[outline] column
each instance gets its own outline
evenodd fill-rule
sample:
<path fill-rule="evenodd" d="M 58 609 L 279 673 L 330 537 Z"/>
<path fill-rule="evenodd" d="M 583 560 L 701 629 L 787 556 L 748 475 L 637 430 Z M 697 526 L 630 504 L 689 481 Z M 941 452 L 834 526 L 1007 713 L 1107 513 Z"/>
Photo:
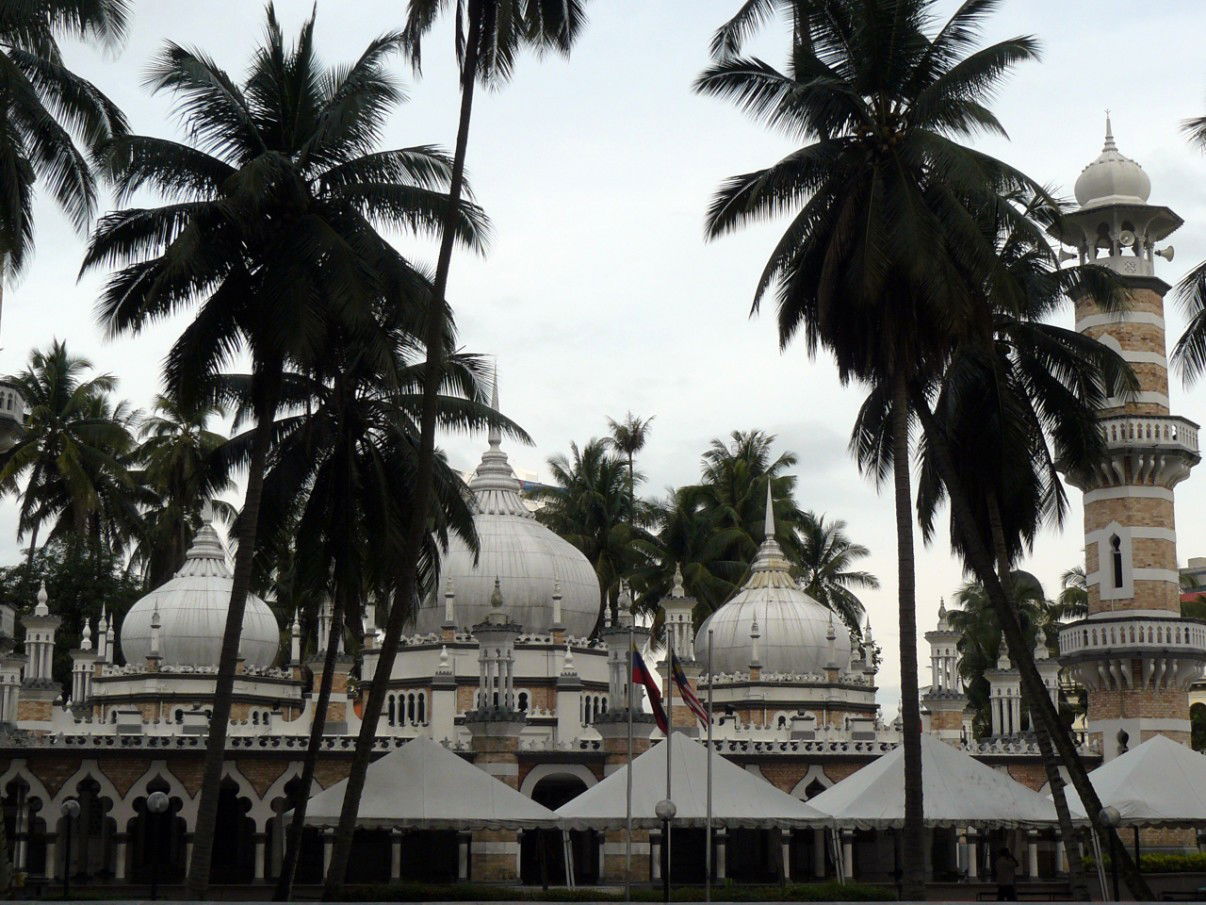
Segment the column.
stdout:
<path fill-rule="evenodd" d="M 1028 830 L 1027 835 L 1028 875 L 1032 880 L 1038 878 L 1038 851 L 1037 840 L 1038 834 L 1036 830 Z"/>
<path fill-rule="evenodd" d="M 781 853 L 783 876 L 784 881 L 790 881 L 791 877 L 791 837 L 792 835 L 790 830 L 779 830 L 780 837 Z"/>
<path fill-rule="evenodd" d="M 254 837 L 255 842 L 254 879 L 258 881 L 264 880 L 266 875 L 266 834 L 262 833 L 256 833 Z"/>
<path fill-rule="evenodd" d="M 1069 870 L 1067 852 L 1064 840 L 1061 838 L 1056 840 L 1056 869 L 1058 874 L 1062 875 L 1066 875 Z"/>
<path fill-rule="evenodd" d="M 401 877 L 401 859 L 403 834 L 401 830 L 394 828 L 391 832 L 391 863 L 390 874 L 391 880 L 399 880 Z"/>
<path fill-rule="evenodd" d="M 57 850 L 56 842 L 58 834 L 48 835 L 46 846 L 46 864 L 44 876 L 48 879 L 56 879 L 58 875 Z"/>
<path fill-rule="evenodd" d="M 715 876 L 718 881 L 722 881 L 727 879 L 727 830 L 723 828 L 714 829 L 714 839 L 716 848 L 715 855 Z"/>
<path fill-rule="evenodd" d="M 487 663 L 485 657 L 479 657 L 479 688 L 477 705 L 477 709 L 481 709 L 485 707 L 485 696 L 487 681 Z"/>
<path fill-rule="evenodd" d="M 661 855 L 662 835 L 660 831 L 650 833 L 650 849 L 651 879 L 658 882 L 661 878 Z"/>
<path fill-rule="evenodd" d="M 469 879 L 469 853 L 470 835 L 466 833 L 462 833 L 458 835 L 458 879 L 464 881 Z"/>
<path fill-rule="evenodd" d="M 813 873 L 815 878 L 822 879 L 826 876 L 826 857 L 825 830 L 817 828 L 812 830 L 813 844 Z"/>
<path fill-rule="evenodd" d="M 192 856 L 194 840 L 194 837 L 192 833 L 186 833 L 185 840 L 185 861 L 186 869 L 192 862 Z"/>
<path fill-rule="evenodd" d="M 968 845 L 968 868 L 967 875 L 969 880 L 974 880 L 978 878 L 978 866 L 979 857 L 977 832 L 975 828 L 969 828 L 967 833 Z"/>
<path fill-rule="evenodd" d="M 843 866 L 843 876 L 847 879 L 853 879 L 853 833 L 849 830 L 841 830 Z"/>
<path fill-rule="evenodd" d="M 323 857 L 323 872 L 324 876 L 328 873 L 330 865 L 333 848 L 333 834 L 328 831 L 324 831 L 322 835 Z"/>
<path fill-rule="evenodd" d="M 115 835 L 115 852 L 114 877 L 117 881 L 126 879 L 127 857 L 127 835 L 123 833 Z"/>

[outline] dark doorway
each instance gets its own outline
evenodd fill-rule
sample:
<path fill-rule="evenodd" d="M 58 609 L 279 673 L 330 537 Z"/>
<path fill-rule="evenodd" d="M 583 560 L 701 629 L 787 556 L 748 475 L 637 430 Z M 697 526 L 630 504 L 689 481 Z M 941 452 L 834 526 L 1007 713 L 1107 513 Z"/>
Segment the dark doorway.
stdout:
<path fill-rule="evenodd" d="M 427 882 L 452 882 L 458 880 L 459 845 L 458 834 L 455 830 L 443 831 L 408 831 L 402 839 L 401 876 L 407 880 Z"/>
<path fill-rule="evenodd" d="M 213 849 L 213 858 L 211 870 L 211 882 L 222 883 L 249 883 L 254 879 L 256 850 L 254 821 L 246 815 L 251 809 L 251 800 L 238 796 L 238 786 L 228 778 L 223 780 L 220 791 Z"/>
<path fill-rule="evenodd" d="M 521 882 L 527 885 L 566 885 L 565 859 L 561 831 L 548 829 L 524 831 L 521 838 Z M 599 873 L 597 833 L 589 830 L 569 832 L 576 885 L 592 885 L 598 883 Z M 532 799 L 551 810 L 555 810 L 584 792 L 588 786 L 579 778 L 565 773 L 542 778 L 533 789 Z"/>
<path fill-rule="evenodd" d="M 359 883 L 386 883 L 390 881 L 391 853 L 391 833 L 387 830 L 376 830 L 360 829 L 355 832 L 347 872 L 348 882 Z"/>
<path fill-rule="evenodd" d="M 159 865 L 159 880 L 170 883 L 181 882 L 185 875 L 185 821 L 178 815 L 184 802 L 178 797 L 170 796 L 167 782 L 158 778 L 148 783 L 146 795 L 135 800 L 134 807 L 136 815 L 128 824 L 130 869 L 128 875 L 134 882 L 150 882 L 156 860 Z M 146 805 L 147 795 L 157 790 L 169 795 L 169 808 L 164 814 L 149 813 Z"/>

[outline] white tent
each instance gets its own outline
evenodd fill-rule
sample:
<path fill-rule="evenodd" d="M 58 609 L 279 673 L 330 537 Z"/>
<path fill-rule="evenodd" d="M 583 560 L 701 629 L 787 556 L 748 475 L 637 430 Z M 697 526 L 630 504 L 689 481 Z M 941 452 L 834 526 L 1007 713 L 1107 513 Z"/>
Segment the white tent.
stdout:
<path fill-rule="evenodd" d="M 713 820 L 718 827 L 766 827 L 815 826 L 827 823 L 822 814 L 716 753 L 713 757 Z M 680 733 L 674 733 L 671 757 L 671 798 L 676 807 L 674 826 L 700 827 L 706 823 L 707 767 L 708 754 L 705 746 Z M 625 825 L 627 772 L 630 766 L 626 765 L 557 810 L 563 825 L 572 829 L 621 827 Z M 666 744 L 664 740 L 637 757 L 631 763 L 633 779 L 632 805 L 634 826 L 648 828 L 660 826 L 655 810 L 655 805 L 666 797 Z"/>
<path fill-rule="evenodd" d="M 966 753 L 927 734 L 921 735 L 924 816 L 926 826 L 1033 827 L 1055 823 L 1057 815 L 1051 802 L 1036 792 L 976 760 Z M 836 825 L 863 828 L 900 827 L 904 822 L 904 750 L 900 745 L 808 802 L 816 809 L 832 816 Z"/>
<path fill-rule="evenodd" d="M 557 822 L 553 812 L 525 796 L 443 746 L 419 736 L 369 766 L 357 821 L 358 826 L 373 828 L 407 827 L 417 829 L 518 829 L 555 826 Z M 327 827 L 337 825 L 347 783 L 345 779 L 311 798 L 307 809 L 306 824 Z"/>
<path fill-rule="evenodd" d="M 1155 736 L 1091 772 L 1089 778 L 1104 806 L 1112 806 L 1120 812 L 1123 825 L 1135 826 L 1190 824 L 1198 825 L 1206 823 L 1206 757 L 1164 736 Z M 1066 791 L 1070 811 L 1075 818 L 1088 819 L 1076 791 L 1069 785 Z"/>

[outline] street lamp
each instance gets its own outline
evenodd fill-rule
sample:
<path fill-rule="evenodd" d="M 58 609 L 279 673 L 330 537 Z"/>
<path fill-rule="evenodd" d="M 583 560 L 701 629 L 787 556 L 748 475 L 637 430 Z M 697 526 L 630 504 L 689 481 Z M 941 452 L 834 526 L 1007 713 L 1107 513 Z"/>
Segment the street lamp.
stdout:
<path fill-rule="evenodd" d="M 168 795 L 161 791 L 154 791 L 148 797 L 146 802 L 148 813 L 155 816 L 155 822 L 148 821 L 148 830 L 152 840 L 151 845 L 152 876 L 151 889 L 151 897 L 153 901 L 158 899 L 158 892 L 160 849 L 161 844 L 160 837 L 159 816 L 167 811 L 170 803 Z"/>
<path fill-rule="evenodd" d="M 655 813 L 662 823 L 662 844 L 661 848 L 663 893 L 663 901 L 668 903 L 670 899 L 670 829 L 671 821 L 676 814 L 676 805 L 670 799 L 663 799 L 656 804 Z"/>
<path fill-rule="evenodd" d="M 1121 825 L 1121 813 L 1115 806 L 1104 806 L 1099 813 L 1099 818 L 1102 824 L 1110 828 L 1109 836 L 1110 842 L 1111 873 L 1114 891 L 1114 900 L 1119 902 L 1119 876 L 1117 842 L 1117 835 L 1116 828 Z"/>
<path fill-rule="evenodd" d="M 63 898 L 67 899 L 69 895 L 71 863 L 71 847 L 73 824 L 80 812 L 80 803 L 74 799 L 67 799 L 61 805 L 61 813 L 65 820 L 65 838 L 64 845 Z"/>

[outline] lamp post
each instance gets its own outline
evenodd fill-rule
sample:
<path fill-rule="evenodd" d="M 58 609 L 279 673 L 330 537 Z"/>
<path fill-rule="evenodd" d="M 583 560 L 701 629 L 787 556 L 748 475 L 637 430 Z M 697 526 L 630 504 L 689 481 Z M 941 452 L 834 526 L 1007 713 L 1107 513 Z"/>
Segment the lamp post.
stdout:
<path fill-rule="evenodd" d="M 71 846 L 73 825 L 80 812 L 80 803 L 74 799 L 66 799 L 61 806 L 61 812 L 65 822 L 64 858 L 63 865 L 63 899 L 69 898 L 71 863 Z"/>
<path fill-rule="evenodd" d="M 161 836 L 160 818 L 168 809 L 170 802 L 167 794 L 161 791 L 154 791 L 148 796 L 146 804 L 149 815 L 155 815 L 154 822 L 148 821 L 148 829 L 151 840 L 151 897 L 153 901 L 158 899 L 158 889 Z"/>
<path fill-rule="evenodd" d="M 662 843 L 661 847 L 663 894 L 663 901 L 667 903 L 670 901 L 670 837 L 671 821 L 676 814 L 676 805 L 670 799 L 663 799 L 656 804 L 655 813 L 662 823 Z"/>
<path fill-rule="evenodd" d="M 1109 833 L 1110 845 L 1111 875 L 1114 893 L 1113 899 L 1119 902 L 1119 878 L 1116 828 L 1121 825 L 1121 814 L 1115 806 L 1107 806 L 1102 808 L 1099 815 L 1100 821 L 1105 825 L 1111 828 Z"/>

